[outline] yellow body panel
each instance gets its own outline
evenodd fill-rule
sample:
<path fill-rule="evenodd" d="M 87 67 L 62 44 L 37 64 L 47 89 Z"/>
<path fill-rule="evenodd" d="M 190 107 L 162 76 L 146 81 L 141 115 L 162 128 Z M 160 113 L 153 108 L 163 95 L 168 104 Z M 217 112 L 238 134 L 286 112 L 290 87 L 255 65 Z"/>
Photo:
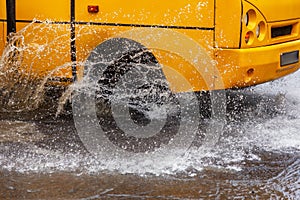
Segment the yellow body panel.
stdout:
<path fill-rule="evenodd" d="M 76 62 L 79 77 L 85 62 L 92 50 L 107 39 L 119 37 L 127 37 L 136 41 L 147 47 L 155 56 L 162 66 L 166 77 L 170 84 L 171 88 L 174 92 L 195 91 L 212 89 L 211 85 L 207 85 L 207 79 L 224 82 L 212 88 L 221 89 L 250 86 L 276 79 L 291 73 L 300 68 L 299 63 L 292 63 L 284 66 L 280 66 L 280 54 L 290 52 L 294 52 L 300 49 L 300 2 L 291 0 L 282 0 L 274 2 L 249 0 L 233 0 L 229 2 L 218 0 L 177 0 L 169 1 L 147 0 L 141 1 L 133 0 L 129 1 L 123 0 L 95 0 L 83 1 L 75 0 L 74 21 L 71 22 L 71 1 L 49 1 L 23 0 L 16 3 L 17 32 L 24 37 L 23 45 L 21 71 L 33 77 L 42 79 L 46 77 L 72 78 L 71 50 L 76 53 Z M 189 41 L 176 44 L 176 40 L 167 37 L 160 41 L 155 41 L 151 34 L 140 37 L 128 35 L 128 33 L 142 31 L 150 32 L 156 30 L 164 33 L 168 30 L 175 34 L 189 39 L 199 46 L 201 51 L 206 52 L 202 56 L 204 62 L 194 62 L 186 58 L 191 51 Z M 2 53 L 6 39 L 6 19 L 5 0 L 0 0 L 0 51 Z M 292 27 L 291 33 L 274 37 L 271 34 L 274 28 L 282 28 Z M 219 75 L 213 75 L 205 72 L 207 65 L 215 65 Z M 88 5 L 99 6 L 99 13 L 88 13 Z M 153 47 L 161 43 L 169 44 L 169 50 L 156 48 Z M 173 44 L 174 48 L 180 49 L 186 57 L 170 50 Z M 250 11 L 254 13 L 246 24 L 245 17 Z M 74 38 L 76 49 L 71 49 L 71 42 Z M 75 25 L 73 30 L 71 27 L 71 23 Z M 144 41 L 146 37 L 150 37 L 148 41 Z M 258 27 L 260 32 L 257 36 Z"/>
<path fill-rule="evenodd" d="M 6 23 L 5 25 L 4 21 L 0 21 L 0 54 L 1 56 L 5 45 L 6 36 L 6 32 L 4 31 L 5 29 Z M 6 19 L 6 2 L 4 1 L 0 1 L 0 20 L 2 19 Z"/>
<path fill-rule="evenodd" d="M 93 0 L 87 1 L 75 0 L 76 8 L 75 17 L 78 22 L 89 21 L 105 23 L 130 24 L 149 25 L 177 26 L 200 27 L 214 27 L 214 0 L 174 0 L 170 1 L 152 0 L 132 0 L 128 1 L 120 0 L 101 0 L 103 1 Z M 87 11 L 87 5 L 99 5 L 99 13 L 91 15 Z"/>
<path fill-rule="evenodd" d="M 22 27 L 22 34 L 24 37 L 24 44 L 26 44 L 26 48 L 22 52 L 22 67 L 23 72 L 29 74 L 35 78 L 44 77 L 52 74 L 53 77 L 59 76 L 60 77 L 71 77 L 70 50 L 70 36 L 69 25 L 53 24 L 45 24 L 43 23 L 39 24 L 33 23 L 29 25 L 26 23 L 18 23 L 16 28 L 20 31 Z M 41 35 L 43 37 L 37 37 L 37 35 Z"/>
<path fill-rule="evenodd" d="M 217 60 L 219 64 L 218 67 L 222 74 L 222 78 L 225 88 L 240 88 L 255 85 L 269 81 L 274 80 L 287 75 L 294 72 L 300 68 L 300 62 L 283 67 L 280 66 L 280 56 L 282 52 L 289 52 L 299 50 L 300 46 L 300 40 L 296 40 L 298 41 L 294 41 L 276 45 L 261 47 L 245 49 L 241 49 L 229 50 L 225 49 L 221 50 L 216 50 Z"/>
<path fill-rule="evenodd" d="M 289 20 L 299 18 L 299 16 L 300 4 L 298 0 L 289 0 L 269 1 L 265 1 L 249 0 L 247 1 L 251 3 L 260 9 L 260 10 L 263 14 L 268 22 L 273 22 L 285 20 Z"/>
<path fill-rule="evenodd" d="M 2 55 L 4 49 L 5 43 L 5 38 L 4 34 L 1 34 L 0 37 L 0 55 Z M 4 33 L 4 22 L 0 22 L 0 33 Z"/>
<path fill-rule="evenodd" d="M 0 19 L 6 19 L 6 1 L 2 1 L 4 0 L 0 1 Z"/>
<path fill-rule="evenodd" d="M 149 50 L 153 53 L 161 65 L 173 91 L 186 91 L 192 88 L 196 91 L 204 90 L 208 90 L 208 89 L 197 69 L 187 61 L 186 61 L 180 56 L 174 54 L 174 52 L 166 51 L 162 49 L 154 49 L 144 44 L 142 39 L 135 38 L 135 40 L 143 45 L 147 46 Z M 87 58 L 92 50 L 98 45 L 108 39 L 112 37 L 121 37 L 129 31 L 135 32 L 140 30 L 141 28 L 122 27 L 108 26 L 110 27 L 83 25 L 79 25 L 76 27 L 77 33 L 77 37 L 76 42 L 78 52 L 77 57 L 79 63 L 83 63 Z M 213 31 L 199 30 L 175 30 L 179 35 L 181 34 L 186 37 L 190 38 L 203 47 L 206 47 L 205 50 L 210 56 L 213 56 L 213 50 L 210 48 L 213 43 Z M 179 73 L 182 79 L 183 78 L 181 82 L 178 76 Z M 191 81 L 189 85 L 186 84 L 187 80 Z M 165 43 L 174 42 L 164 40 Z M 147 32 L 147 28 L 142 29 Z M 185 47 L 183 44 L 182 46 L 183 50 Z M 190 50 L 186 48 L 186 52 Z M 175 71 L 177 75 L 173 73 Z"/>
<path fill-rule="evenodd" d="M 236 19 L 241 19 L 241 12 L 237 12 L 237 11 L 242 10 L 242 5 L 240 0 L 230 0 L 230 7 L 228 6 L 229 2 L 227 1 L 222 1 L 218 0 L 220 1 L 216 1 L 216 8 L 215 13 L 216 11 L 215 20 L 215 46 L 217 47 L 228 48 L 239 48 L 240 40 L 240 29 L 241 21 Z"/>
<path fill-rule="evenodd" d="M 70 1 L 63 1 L 65 0 L 57 1 L 51 1 L 31 0 L 25 0 L 20 1 L 16 1 L 16 18 L 19 20 L 32 20 L 34 19 L 43 21 L 47 20 L 54 21 L 60 21 L 65 22 L 70 21 Z"/>

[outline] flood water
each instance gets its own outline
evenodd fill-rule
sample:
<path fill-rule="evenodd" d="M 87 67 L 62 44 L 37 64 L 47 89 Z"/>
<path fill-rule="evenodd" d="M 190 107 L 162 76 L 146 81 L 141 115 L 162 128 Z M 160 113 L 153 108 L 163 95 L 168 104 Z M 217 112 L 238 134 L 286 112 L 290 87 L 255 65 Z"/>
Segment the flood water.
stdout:
<path fill-rule="evenodd" d="M 276 81 L 247 89 L 227 92 L 227 121 L 222 135 L 215 147 L 204 149 L 191 149 L 186 156 L 177 159 L 165 158 L 155 163 L 137 160 L 98 160 L 88 153 L 77 135 L 70 108 L 66 108 L 65 112 L 55 118 L 55 110 L 48 101 L 40 109 L 26 112 L 0 112 L 0 199 L 300 199 L 300 71 L 292 75 Z"/>

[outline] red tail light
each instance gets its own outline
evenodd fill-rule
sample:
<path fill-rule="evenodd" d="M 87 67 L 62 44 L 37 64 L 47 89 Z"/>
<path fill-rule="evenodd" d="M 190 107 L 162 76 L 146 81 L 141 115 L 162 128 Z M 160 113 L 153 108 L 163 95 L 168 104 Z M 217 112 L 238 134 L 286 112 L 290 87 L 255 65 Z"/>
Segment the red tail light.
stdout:
<path fill-rule="evenodd" d="M 250 40 L 251 34 L 251 32 L 247 32 L 245 36 L 245 40 L 246 44 L 248 44 Z"/>
<path fill-rule="evenodd" d="M 91 13 L 98 13 L 99 11 L 99 6 L 97 5 L 89 5 L 88 8 L 88 12 Z"/>

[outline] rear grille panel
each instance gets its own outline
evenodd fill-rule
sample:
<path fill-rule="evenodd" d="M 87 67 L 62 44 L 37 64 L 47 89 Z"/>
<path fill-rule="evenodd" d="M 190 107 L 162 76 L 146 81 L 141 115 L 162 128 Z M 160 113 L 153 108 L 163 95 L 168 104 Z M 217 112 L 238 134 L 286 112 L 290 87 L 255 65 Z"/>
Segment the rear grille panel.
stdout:
<path fill-rule="evenodd" d="M 291 25 L 282 27 L 271 28 L 271 37 L 274 38 L 280 37 L 283 36 L 287 36 L 292 34 L 293 26 L 294 25 Z"/>

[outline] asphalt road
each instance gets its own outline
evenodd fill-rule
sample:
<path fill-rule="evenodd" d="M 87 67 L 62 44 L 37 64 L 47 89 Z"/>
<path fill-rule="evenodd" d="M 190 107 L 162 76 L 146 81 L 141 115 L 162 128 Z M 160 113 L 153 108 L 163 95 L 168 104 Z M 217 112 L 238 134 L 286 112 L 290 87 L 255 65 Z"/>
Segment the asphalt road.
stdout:
<path fill-rule="evenodd" d="M 167 158 L 155 163 L 137 160 L 116 159 L 98 160 L 87 151 L 77 134 L 70 107 L 61 116 L 55 117 L 55 109 L 48 101 L 40 109 L 28 112 L 0 112 L 0 199 L 300 199 L 300 193 L 300 109 L 299 79 L 297 74 L 288 79 L 252 89 L 227 92 L 227 109 L 226 114 L 227 122 L 218 143 L 212 148 L 204 150 L 195 148 L 190 151 L 186 157 L 172 160 Z"/>

